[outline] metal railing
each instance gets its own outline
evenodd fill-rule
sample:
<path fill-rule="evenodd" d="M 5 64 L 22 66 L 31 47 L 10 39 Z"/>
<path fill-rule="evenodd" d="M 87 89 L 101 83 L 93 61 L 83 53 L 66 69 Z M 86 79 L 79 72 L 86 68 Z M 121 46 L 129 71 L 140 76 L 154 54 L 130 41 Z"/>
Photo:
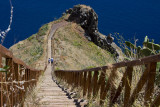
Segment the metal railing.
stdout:
<path fill-rule="evenodd" d="M 26 92 L 32 90 L 34 85 L 36 85 L 36 83 L 39 77 L 44 71 L 45 70 L 37 70 L 32 68 L 28 66 L 22 61 L 21 60 L 14 57 L 12 52 L 7 49 L 1 45 L 0 46 L 0 68 L 1 68 L 5 65 L 9 66 L 9 68 L 6 73 L 4 72 L 0 72 L 0 106 L 3 107 L 7 106 L 12 107 L 20 106 L 22 104 L 23 106 L 23 102 L 24 100 Z M 46 70 L 46 67 L 45 68 Z"/>
<path fill-rule="evenodd" d="M 118 97 L 119 97 L 123 94 L 122 101 L 122 105 L 125 107 L 132 106 L 135 101 L 138 98 L 140 91 L 145 90 L 143 94 L 144 104 L 146 106 L 156 107 L 160 105 L 160 93 L 156 94 L 153 98 L 151 97 L 154 92 L 155 83 L 156 69 L 157 64 L 160 60 L 160 54 L 152 56 L 151 56 L 131 61 L 126 61 L 113 64 L 109 66 L 105 66 L 88 69 L 80 70 L 56 70 L 55 73 L 55 77 L 58 79 L 62 80 L 70 86 L 75 88 L 75 87 L 79 88 L 80 87 L 83 92 L 83 96 L 88 98 L 89 99 L 94 99 L 98 95 L 100 96 L 100 100 L 99 105 L 103 105 L 106 99 L 107 97 L 109 101 L 109 103 L 110 107 L 111 106 L 116 103 L 118 103 Z M 144 70 L 141 75 L 140 78 L 135 85 L 134 88 L 131 88 L 135 80 L 131 80 L 133 79 L 133 75 L 134 67 L 136 67 L 137 66 L 141 66 Z M 117 87 L 114 84 L 117 78 L 117 74 L 118 70 L 124 68 L 125 68 L 122 76 Z M 109 77 L 107 77 L 106 74 L 109 69 L 111 71 Z"/>

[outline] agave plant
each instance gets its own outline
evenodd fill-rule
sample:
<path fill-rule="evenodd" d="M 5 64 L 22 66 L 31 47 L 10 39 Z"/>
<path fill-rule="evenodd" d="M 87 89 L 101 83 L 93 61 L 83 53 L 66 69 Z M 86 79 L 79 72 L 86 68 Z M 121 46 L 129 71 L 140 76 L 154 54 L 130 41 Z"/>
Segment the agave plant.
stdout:
<path fill-rule="evenodd" d="M 11 68 L 9 66 L 5 66 L 2 68 L 0 68 L 0 72 L 4 72 L 7 73 L 9 68 Z"/>
<path fill-rule="evenodd" d="M 150 43 L 148 36 L 146 36 L 143 43 L 143 47 L 139 46 L 138 47 L 130 42 L 129 41 L 125 41 L 126 48 L 125 48 L 124 52 L 127 57 L 124 59 L 129 60 L 139 58 L 147 56 L 154 55 L 160 53 L 160 44 L 155 44 L 153 39 Z M 160 71 L 159 73 L 160 69 L 160 61 L 158 64 L 157 62 L 157 67 L 156 80 L 155 80 L 157 85 L 160 87 Z"/>
<path fill-rule="evenodd" d="M 124 51 L 125 55 L 128 57 L 134 57 L 137 56 L 135 57 L 140 58 L 146 56 L 154 55 L 159 53 L 160 49 L 160 45 L 159 44 L 155 44 L 153 39 L 150 43 L 148 36 L 146 36 L 143 43 L 143 47 L 139 46 L 138 47 L 130 42 L 129 41 L 125 41 L 126 46 L 127 46 Z"/>

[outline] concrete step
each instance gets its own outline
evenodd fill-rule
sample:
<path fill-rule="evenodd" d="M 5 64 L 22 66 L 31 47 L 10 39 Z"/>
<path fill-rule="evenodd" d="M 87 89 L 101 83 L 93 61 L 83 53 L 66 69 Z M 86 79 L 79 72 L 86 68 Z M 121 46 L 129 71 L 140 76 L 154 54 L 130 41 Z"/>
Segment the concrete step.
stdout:
<path fill-rule="evenodd" d="M 62 89 L 40 89 L 39 92 L 46 92 L 47 91 L 49 92 L 53 92 L 56 91 L 54 92 L 61 91 L 63 92 Z"/>
<path fill-rule="evenodd" d="M 61 88 L 56 85 L 53 85 L 52 84 L 48 85 L 41 85 L 40 88 Z"/>
<path fill-rule="evenodd" d="M 57 98 L 59 99 L 53 98 L 48 98 L 44 97 L 43 99 L 43 97 L 39 97 L 39 101 L 42 102 L 49 102 L 50 103 L 55 102 L 53 103 L 58 102 L 63 102 L 61 103 L 65 102 L 72 103 L 75 101 L 73 99 L 63 98 Z"/>
<path fill-rule="evenodd" d="M 54 81 L 52 80 L 43 80 L 42 82 L 50 83 L 54 83 Z"/>
<path fill-rule="evenodd" d="M 39 98 L 44 98 L 57 99 L 69 100 L 73 100 L 74 99 L 69 99 L 68 97 L 64 95 L 59 96 L 55 96 L 47 95 L 49 96 L 41 95 L 36 96 Z"/>
<path fill-rule="evenodd" d="M 52 85 L 52 84 L 49 86 L 42 85 L 40 88 L 61 88 L 56 85 Z"/>
<path fill-rule="evenodd" d="M 44 101 L 42 102 L 41 100 L 40 105 L 74 105 L 76 104 L 74 102 L 70 102 L 58 101 L 51 101 L 53 102 L 49 101 Z M 63 107 L 64 106 L 62 106 L 62 107 Z"/>
<path fill-rule="evenodd" d="M 76 105 L 70 104 L 72 105 L 67 104 L 69 105 L 59 104 L 52 104 L 48 105 L 40 105 L 40 107 L 76 107 Z"/>
<path fill-rule="evenodd" d="M 51 91 L 46 92 L 42 91 L 38 91 L 40 92 L 36 95 L 43 95 L 48 96 L 46 95 L 59 96 L 65 95 L 67 94 L 61 91 L 53 91 L 49 92 Z"/>
<path fill-rule="evenodd" d="M 53 88 L 47 87 L 49 88 L 40 88 L 39 91 L 62 91 L 62 89 L 57 87 L 52 89 Z"/>
<path fill-rule="evenodd" d="M 40 84 L 47 85 L 48 84 L 49 85 L 53 84 L 51 85 L 58 85 L 52 81 L 53 82 L 44 82 Z"/>
<path fill-rule="evenodd" d="M 42 84 L 39 86 L 44 87 L 58 87 L 57 84 Z"/>

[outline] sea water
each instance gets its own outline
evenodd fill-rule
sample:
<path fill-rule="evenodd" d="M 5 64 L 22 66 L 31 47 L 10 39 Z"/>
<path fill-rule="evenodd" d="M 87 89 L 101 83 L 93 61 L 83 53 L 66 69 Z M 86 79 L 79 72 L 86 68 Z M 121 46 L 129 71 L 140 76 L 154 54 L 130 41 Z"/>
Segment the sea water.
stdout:
<path fill-rule="evenodd" d="M 158 0 L 12 0 L 13 5 L 14 9 L 13 16 L 13 22 L 11 28 L 11 30 L 7 35 L 3 44 L 4 46 L 8 48 L 19 41 L 23 40 L 27 38 L 38 31 L 38 30 L 42 25 L 60 17 L 63 12 L 67 9 L 72 7 L 77 4 L 85 4 L 91 6 L 95 11 L 98 15 L 99 21 L 98 27 L 99 25 L 99 31 L 104 34 L 107 35 L 110 33 L 118 32 L 120 34 L 127 40 L 129 39 L 132 40 L 135 38 L 138 39 L 138 44 L 141 45 L 146 35 L 151 39 L 154 39 L 156 43 L 160 43 L 160 1 Z M 4 30 L 7 29 L 9 23 L 10 13 L 10 9 L 9 0 L 0 0 L 0 30 Z"/>

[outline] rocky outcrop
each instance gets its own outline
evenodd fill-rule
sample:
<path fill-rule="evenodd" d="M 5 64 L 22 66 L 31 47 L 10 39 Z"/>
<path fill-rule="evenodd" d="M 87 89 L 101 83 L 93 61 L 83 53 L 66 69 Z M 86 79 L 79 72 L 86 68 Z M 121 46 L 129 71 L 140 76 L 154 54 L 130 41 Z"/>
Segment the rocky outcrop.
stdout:
<path fill-rule="evenodd" d="M 110 33 L 108 36 L 102 35 L 103 34 L 99 33 L 98 28 L 98 16 L 92 8 L 88 6 L 82 5 L 78 5 L 74 6 L 74 7 L 67 10 L 66 11 L 67 14 L 71 14 L 70 15 L 68 19 L 68 21 L 73 21 L 79 24 L 80 24 L 81 27 L 85 30 L 86 34 L 86 38 L 89 38 L 87 39 L 94 42 L 94 43 L 102 48 L 107 50 L 113 54 L 117 57 L 119 56 L 116 50 L 112 45 L 112 43 L 114 39 L 111 35 Z"/>

